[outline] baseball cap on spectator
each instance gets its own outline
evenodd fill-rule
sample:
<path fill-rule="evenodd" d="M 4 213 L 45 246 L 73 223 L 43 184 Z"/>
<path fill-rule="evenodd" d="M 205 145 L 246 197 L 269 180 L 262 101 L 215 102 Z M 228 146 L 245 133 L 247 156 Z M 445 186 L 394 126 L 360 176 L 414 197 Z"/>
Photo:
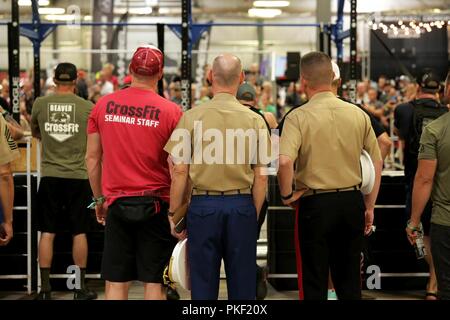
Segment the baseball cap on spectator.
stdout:
<path fill-rule="evenodd" d="M 129 68 L 130 73 L 132 73 L 143 76 L 153 76 L 159 74 L 162 69 L 163 69 L 164 59 L 163 53 L 156 47 L 151 45 L 143 46 L 138 48 L 133 55 Z"/>
<path fill-rule="evenodd" d="M 239 88 L 238 87 L 237 98 L 238 100 L 249 101 L 254 101 L 256 98 L 256 92 L 253 86 L 248 83 L 244 82 L 246 83 L 241 84 Z"/>
<path fill-rule="evenodd" d="M 56 68 L 54 74 L 54 78 L 56 82 L 72 82 L 76 80 L 77 78 L 77 69 L 75 65 L 71 63 L 59 63 Z"/>
<path fill-rule="evenodd" d="M 439 78 L 432 70 L 426 69 L 419 76 L 417 80 L 417 82 L 421 88 L 423 92 L 429 92 L 434 93 L 439 91 L 440 87 L 440 80 Z"/>

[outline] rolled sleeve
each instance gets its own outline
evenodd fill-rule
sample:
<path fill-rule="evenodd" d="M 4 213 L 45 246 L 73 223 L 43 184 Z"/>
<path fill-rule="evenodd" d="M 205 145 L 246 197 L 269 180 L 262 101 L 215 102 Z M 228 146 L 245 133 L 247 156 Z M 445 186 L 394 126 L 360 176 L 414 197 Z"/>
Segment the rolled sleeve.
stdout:
<path fill-rule="evenodd" d="M 191 130 L 187 126 L 188 122 L 186 118 L 186 114 L 183 114 L 174 130 L 171 135 L 164 148 L 165 151 L 170 154 L 174 163 L 179 164 L 189 164 L 191 159 L 192 153 L 192 143 Z"/>
<path fill-rule="evenodd" d="M 298 119 L 295 114 L 291 114 L 287 116 L 284 122 L 283 129 L 280 140 L 280 155 L 285 155 L 291 158 L 292 161 L 295 161 L 297 159 L 301 146 L 302 136 Z"/>
<path fill-rule="evenodd" d="M 4 165 L 11 162 L 16 159 L 20 157 L 20 153 L 19 153 L 17 145 L 13 139 L 8 128 L 5 120 L 1 114 L 0 116 L 0 131 L 1 129 L 0 138 L 0 165 Z"/>
<path fill-rule="evenodd" d="M 266 167 L 270 164 L 273 150 L 271 148 L 271 140 L 270 133 L 267 129 L 267 126 L 263 118 L 258 118 L 257 129 L 258 127 L 258 146 L 257 144 L 258 151 L 257 158 L 255 162 L 255 166 L 260 167 Z"/>
<path fill-rule="evenodd" d="M 438 153 L 437 144 L 437 138 L 436 136 L 429 127 L 425 127 L 421 136 L 419 152 L 418 159 L 427 160 L 436 160 L 437 158 L 437 151 Z"/>
<path fill-rule="evenodd" d="M 97 104 L 92 110 L 89 116 L 87 129 L 87 133 L 90 134 L 97 133 L 99 132 L 98 121 L 98 113 L 99 107 Z"/>

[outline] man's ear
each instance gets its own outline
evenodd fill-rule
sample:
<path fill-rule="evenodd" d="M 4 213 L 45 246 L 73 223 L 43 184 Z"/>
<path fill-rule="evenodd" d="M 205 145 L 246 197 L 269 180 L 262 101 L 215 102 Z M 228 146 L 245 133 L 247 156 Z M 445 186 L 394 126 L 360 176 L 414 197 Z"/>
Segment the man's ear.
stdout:
<path fill-rule="evenodd" d="M 245 75 L 244 71 L 241 71 L 240 76 L 239 83 L 240 85 L 244 83 L 245 79 Z"/>
<path fill-rule="evenodd" d="M 208 72 L 207 77 L 206 79 L 208 84 L 211 86 L 213 81 L 212 80 L 212 71 L 211 68 Z"/>
<path fill-rule="evenodd" d="M 159 73 L 158 76 L 158 80 L 161 80 L 163 78 L 164 72 L 163 68 L 162 68 Z"/>

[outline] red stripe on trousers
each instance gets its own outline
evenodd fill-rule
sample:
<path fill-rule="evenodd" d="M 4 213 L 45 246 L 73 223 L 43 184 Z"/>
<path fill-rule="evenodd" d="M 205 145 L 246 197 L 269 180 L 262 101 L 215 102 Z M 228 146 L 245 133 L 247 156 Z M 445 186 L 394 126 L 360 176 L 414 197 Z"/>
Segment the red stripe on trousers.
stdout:
<path fill-rule="evenodd" d="M 304 300 L 304 295 L 302 279 L 303 278 L 302 269 L 302 261 L 299 238 L 299 222 L 298 224 L 299 216 L 299 201 L 298 200 L 296 208 L 295 230 L 295 237 L 296 259 L 298 279 L 299 300 Z"/>

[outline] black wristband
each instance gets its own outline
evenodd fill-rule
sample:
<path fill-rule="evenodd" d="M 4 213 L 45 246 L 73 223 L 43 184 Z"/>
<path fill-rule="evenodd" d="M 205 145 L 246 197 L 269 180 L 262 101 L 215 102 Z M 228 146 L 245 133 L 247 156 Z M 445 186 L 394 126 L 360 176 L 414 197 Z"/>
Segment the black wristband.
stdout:
<path fill-rule="evenodd" d="M 290 192 L 292 193 L 288 194 L 290 195 L 284 196 L 281 195 L 282 200 L 287 200 L 291 198 L 292 198 L 293 194 L 293 191 Z"/>

